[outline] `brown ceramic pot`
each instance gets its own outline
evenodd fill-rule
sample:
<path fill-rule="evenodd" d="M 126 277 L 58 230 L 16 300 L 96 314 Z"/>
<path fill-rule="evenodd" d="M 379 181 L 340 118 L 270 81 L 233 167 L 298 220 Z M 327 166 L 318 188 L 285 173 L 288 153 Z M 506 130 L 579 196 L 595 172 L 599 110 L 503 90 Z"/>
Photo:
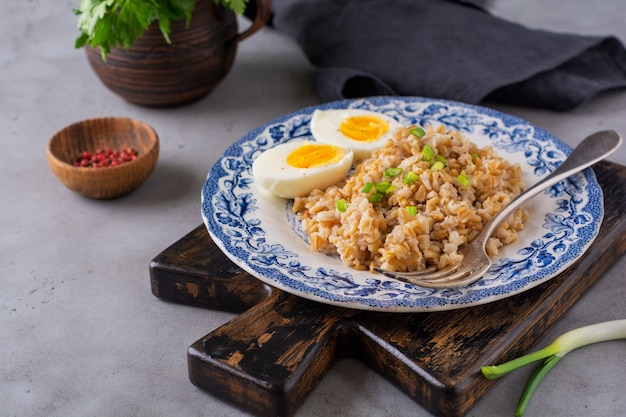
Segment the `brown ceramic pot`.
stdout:
<path fill-rule="evenodd" d="M 150 107 L 173 107 L 191 103 L 204 97 L 220 83 L 230 70 L 235 56 L 238 43 L 251 35 L 265 25 L 269 19 L 271 11 L 271 0 L 256 0 L 256 15 L 250 27 L 239 33 L 235 14 L 231 10 L 216 6 L 212 0 L 198 0 L 188 28 L 185 20 L 173 21 L 171 25 L 170 44 L 166 42 L 156 22 L 138 39 L 131 49 L 115 48 L 107 55 L 106 62 L 102 60 L 99 49 L 87 47 L 86 52 L 92 68 L 107 88 L 132 103 Z"/>

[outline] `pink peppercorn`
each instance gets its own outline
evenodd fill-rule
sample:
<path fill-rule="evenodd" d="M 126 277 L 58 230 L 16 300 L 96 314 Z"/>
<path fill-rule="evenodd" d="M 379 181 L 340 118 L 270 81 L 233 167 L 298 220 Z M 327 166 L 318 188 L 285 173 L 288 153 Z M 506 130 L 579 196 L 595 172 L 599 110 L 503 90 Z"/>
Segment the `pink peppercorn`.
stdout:
<path fill-rule="evenodd" d="M 99 149 L 93 154 L 87 151 L 83 151 L 77 161 L 72 165 L 79 167 L 90 167 L 95 168 L 108 167 L 112 167 L 135 160 L 137 157 L 137 150 L 130 148 L 124 148 L 119 151 L 111 149 Z"/>

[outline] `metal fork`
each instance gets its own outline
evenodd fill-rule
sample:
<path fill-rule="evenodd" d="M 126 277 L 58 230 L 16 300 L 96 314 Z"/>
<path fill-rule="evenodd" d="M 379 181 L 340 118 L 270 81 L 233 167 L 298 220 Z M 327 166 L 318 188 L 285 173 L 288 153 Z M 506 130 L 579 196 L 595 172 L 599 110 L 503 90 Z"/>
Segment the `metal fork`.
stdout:
<path fill-rule="evenodd" d="M 433 267 L 424 270 L 412 272 L 394 272 L 375 267 L 374 270 L 388 277 L 424 287 L 435 288 L 450 288 L 468 285 L 478 280 L 488 271 L 492 262 L 485 249 L 485 245 L 493 232 L 500 223 L 518 208 L 534 196 L 570 176 L 581 171 L 586 168 L 607 157 L 617 150 L 623 141 L 620 135 L 611 130 L 595 132 L 582 141 L 573 151 L 564 162 L 550 174 L 520 194 L 490 220 L 485 225 L 482 231 L 468 244 L 459 251 L 464 257 L 458 265 L 447 267 L 435 272 Z"/>

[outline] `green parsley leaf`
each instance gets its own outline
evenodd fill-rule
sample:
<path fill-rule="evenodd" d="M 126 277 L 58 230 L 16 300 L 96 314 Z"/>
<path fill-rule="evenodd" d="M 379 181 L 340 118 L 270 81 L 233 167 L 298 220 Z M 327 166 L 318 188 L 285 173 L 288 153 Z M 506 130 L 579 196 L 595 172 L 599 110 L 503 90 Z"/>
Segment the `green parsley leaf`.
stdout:
<path fill-rule="evenodd" d="M 197 0 L 81 0 L 79 6 L 72 11 L 77 17 L 77 27 L 80 32 L 75 41 L 75 47 L 80 48 L 88 45 L 95 48 L 100 48 L 102 59 L 106 62 L 106 56 L 113 48 L 120 47 L 129 49 L 154 21 L 158 21 L 160 30 L 166 41 L 170 43 L 171 21 L 184 19 L 188 26 Z M 244 13 L 248 0 L 212 0 L 218 5 L 222 5 L 239 14 Z"/>
<path fill-rule="evenodd" d="M 216 4 L 232 9 L 235 13 L 239 14 L 243 14 L 246 8 L 246 4 L 248 0 L 215 0 Z"/>

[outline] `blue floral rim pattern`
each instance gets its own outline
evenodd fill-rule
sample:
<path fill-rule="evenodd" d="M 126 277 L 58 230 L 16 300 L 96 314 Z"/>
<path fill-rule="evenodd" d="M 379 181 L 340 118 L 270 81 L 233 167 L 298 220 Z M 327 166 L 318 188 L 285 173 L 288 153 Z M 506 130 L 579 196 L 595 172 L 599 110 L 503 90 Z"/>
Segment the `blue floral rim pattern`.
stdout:
<path fill-rule="evenodd" d="M 519 118 L 487 108 L 455 102 L 417 97 L 375 97 L 365 99 L 345 100 L 307 108 L 281 117 L 256 129 L 228 148 L 224 154 L 212 167 L 202 190 L 202 216 L 211 237 L 230 259 L 249 273 L 268 284 L 308 299 L 349 308 L 396 312 L 415 312 L 447 310 L 472 306 L 494 301 L 525 291 L 559 274 L 583 254 L 597 236 L 604 213 L 602 191 L 591 168 L 569 178 L 533 199 L 528 208 L 531 213 L 528 227 L 520 233 L 520 239 L 502 250 L 492 267 L 482 279 L 468 287 L 437 290 L 419 287 L 365 271 L 357 271 L 343 265 L 339 260 L 311 251 L 307 245 L 307 238 L 291 209 L 292 201 L 278 199 L 256 189 L 251 172 L 252 161 L 264 150 L 295 139 L 313 139 L 308 125 L 314 109 L 355 108 L 377 111 L 392 117 L 406 125 L 441 125 L 462 132 L 466 137 L 482 146 L 493 145 L 504 158 L 520 163 L 527 186 L 555 169 L 572 150 L 568 146 L 546 131 Z"/>

